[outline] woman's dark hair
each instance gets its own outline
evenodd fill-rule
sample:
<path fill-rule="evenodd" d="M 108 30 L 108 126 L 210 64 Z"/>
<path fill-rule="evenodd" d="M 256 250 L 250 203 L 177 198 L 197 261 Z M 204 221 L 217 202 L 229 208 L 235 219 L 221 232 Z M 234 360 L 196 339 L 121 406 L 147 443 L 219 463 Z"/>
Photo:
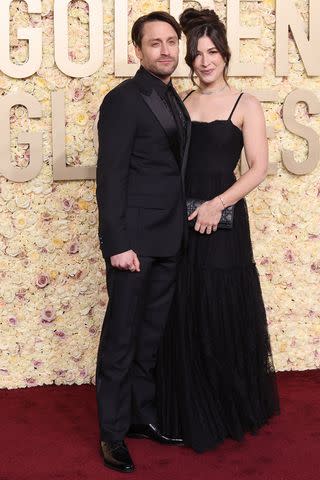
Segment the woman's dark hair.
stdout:
<path fill-rule="evenodd" d="M 175 31 L 179 39 L 181 38 L 181 34 L 182 30 L 179 24 L 173 16 L 166 12 L 160 11 L 155 11 L 140 17 L 134 22 L 131 32 L 131 36 L 133 44 L 141 48 L 141 44 L 143 35 L 143 29 L 144 25 L 148 22 L 161 21 L 170 24 Z"/>
<path fill-rule="evenodd" d="M 227 81 L 226 76 L 231 55 L 227 39 L 226 30 L 225 26 L 218 16 L 213 10 L 207 9 L 197 10 L 193 8 L 187 8 L 179 17 L 181 28 L 187 39 L 187 52 L 185 58 L 187 64 L 191 70 L 191 79 L 194 85 L 195 84 L 193 63 L 196 57 L 198 49 L 198 42 L 201 37 L 205 36 L 209 37 L 225 61 L 225 65 L 223 73 L 224 80 Z"/>

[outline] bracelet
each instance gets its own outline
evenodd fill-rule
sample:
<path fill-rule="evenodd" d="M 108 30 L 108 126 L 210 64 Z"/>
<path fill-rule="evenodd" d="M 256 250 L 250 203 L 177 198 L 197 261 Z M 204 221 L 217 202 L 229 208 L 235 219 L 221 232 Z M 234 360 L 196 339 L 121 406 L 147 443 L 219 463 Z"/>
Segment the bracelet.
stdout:
<path fill-rule="evenodd" d="M 223 208 L 226 208 L 226 206 L 221 196 L 218 196 L 218 197 L 220 200 L 222 204 Z"/>

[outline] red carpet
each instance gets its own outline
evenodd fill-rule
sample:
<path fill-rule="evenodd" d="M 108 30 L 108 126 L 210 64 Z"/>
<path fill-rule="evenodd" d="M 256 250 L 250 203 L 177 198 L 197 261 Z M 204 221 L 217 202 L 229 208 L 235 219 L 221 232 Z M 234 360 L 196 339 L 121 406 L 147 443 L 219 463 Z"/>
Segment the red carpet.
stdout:
<path fill-rule="evenodd" d="M 134 474 L 120 474 L 104 468 L 98 453 L 98 435 L 96 414 L 95 391 L 93 386 L 52 386 L 0 391 L 1 435 L 0 480 L 111 480 L 123 478 L 135 480 L 267 480 L 318 480 L 320 476 L 319 462 L 320 458 L 320 370 L 301 372 L 284 372 L 278 374 L 282 413 L 273 419 L 256 436 L 248 435 L 242 443 L 229 440 L 225 442 L 216 450 L 199 455 L 184 447 L 162 446 L 146 440 L 127 440 L 137 468 Z"/>

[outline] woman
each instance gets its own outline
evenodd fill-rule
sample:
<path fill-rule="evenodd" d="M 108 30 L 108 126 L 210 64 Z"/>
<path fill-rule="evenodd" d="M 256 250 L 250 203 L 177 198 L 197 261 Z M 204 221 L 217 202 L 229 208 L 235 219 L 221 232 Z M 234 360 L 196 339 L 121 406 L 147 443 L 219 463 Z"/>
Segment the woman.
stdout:
<path fill-rule="evenodd" d="M 185 444 L 200 452 L 214 447 L 226 437 L 240 440 L 246 432 L 255 432 L 274 414 L 280 412 L 265 311 L 257 270 L 253 258 L 245 196 L 262 182 L 267 175 L 268 159 L 265 121 L 260 103 L 251 95 L 239 92 L 227 83 L 226 76 L 230 55 L 225 28 L 213 10 L 197 10 L 189 8 L 180 16 L 180 22 L 187 39 L 186 61 L 190 68 L 195 88 L 183 97 L 192 121 L 191 141 L 186 176 L 186 197 L 205 200 L 188 218 L 196 223 L 189 231 L 189 245 L 178 276 L 175 300 L 160 350 L 157 370 L 159 419 L 162 430 L 168 435 L 174 437 L 181 436 Z M 234 204 L 234 219 L 232 229 L 221 229 L 218 225 L 223 209 Z M 234 174 L 243 145 L 250 169 L 237 180 Z M 198 77 L 196 86 L 194 74 Z"/>

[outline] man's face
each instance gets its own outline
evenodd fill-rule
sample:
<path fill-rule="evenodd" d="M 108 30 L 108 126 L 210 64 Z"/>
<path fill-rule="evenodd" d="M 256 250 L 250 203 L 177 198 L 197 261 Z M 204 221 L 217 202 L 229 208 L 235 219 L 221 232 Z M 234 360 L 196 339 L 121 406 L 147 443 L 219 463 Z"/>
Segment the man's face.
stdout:
<path fill-rule="evenodd" d="M 167 81 L 176 68 L 179 60 L 179 40 L 177 34 L 173 28 L 169 23 L 161 21 L 146 22 L 143 27 L 141 47 L 136 46 L 135 49 L 137 57 L 139 58 L 143 67 L 164 81 Z"/>

